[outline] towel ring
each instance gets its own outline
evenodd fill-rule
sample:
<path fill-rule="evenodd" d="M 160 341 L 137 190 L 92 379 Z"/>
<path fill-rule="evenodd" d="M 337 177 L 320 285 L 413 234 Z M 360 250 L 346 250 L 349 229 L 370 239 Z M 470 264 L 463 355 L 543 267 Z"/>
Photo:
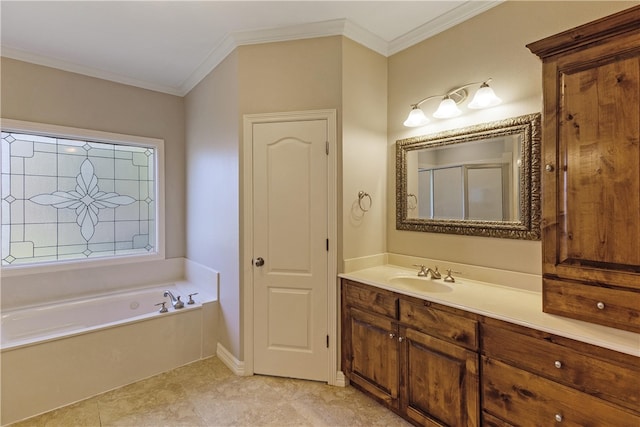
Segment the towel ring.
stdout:
<path fill-rule="evenodd" d="M 406 196 L 408 197 L 407 206 L 409 210 L 414 210 L 417 206 L 418 202 L 416 194 L 410 193 Z M 413 204 L 411 203 L 411 199 L 413 199 Z"/>
<path fill-rule="evenodd" d="M 372 202 L 371 196 L 367 193 L 363 191 L 359 191 L 358 196 L 358 203 L 360 208 L 363 212 L 367 212 L 371 208 Z M 363 202 L 362 202 L 364 198 L 368 198 L 369 200 L 369 205 L 367 209 L 366 210 L 363 206 Z"/>

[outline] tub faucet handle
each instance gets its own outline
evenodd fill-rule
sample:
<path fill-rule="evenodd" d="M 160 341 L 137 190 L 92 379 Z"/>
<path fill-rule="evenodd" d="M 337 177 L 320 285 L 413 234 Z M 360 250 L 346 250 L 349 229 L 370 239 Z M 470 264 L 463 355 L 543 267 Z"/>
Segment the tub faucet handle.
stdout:
<path fill-rule="evenodd" d="M 168 310 L 165 305 L 166 303 L 167 302 L 163 302 L 155 304 L 155 306 L 162 306 L 160 310 L 159 311 L 160 313 L 164 313 L 168 312 Z"/>
<path fill-rule="evenodd" d="M 198 295 L 198 292 L 194 293 L 188 295 L 189 297 L 189 299 L 187 303 L 187 304 L 192 305 L 190 304 L 195 304 L 195 302 L 192 297 L 194 295 Z"/>

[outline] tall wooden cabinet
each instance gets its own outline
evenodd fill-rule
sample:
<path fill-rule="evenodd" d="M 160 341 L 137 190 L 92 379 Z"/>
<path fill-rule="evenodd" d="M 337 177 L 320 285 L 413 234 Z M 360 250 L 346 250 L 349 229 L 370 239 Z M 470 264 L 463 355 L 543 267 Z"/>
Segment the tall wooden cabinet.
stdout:
<path fill-rule="evenodd" d="M 527 45 L 543 62 L 543 90 L 544 102 L 542 156 L 543 311 L 640 333 L 640 5 L 610 16 Z"/>

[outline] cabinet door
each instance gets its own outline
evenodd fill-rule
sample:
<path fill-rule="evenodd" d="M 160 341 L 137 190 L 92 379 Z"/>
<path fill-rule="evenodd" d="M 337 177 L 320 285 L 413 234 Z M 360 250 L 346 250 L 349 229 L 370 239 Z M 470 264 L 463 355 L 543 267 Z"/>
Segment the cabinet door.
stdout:
<path fill-rule="evenodd" d="M 350 357 L 350 372 L 346 373 L 352 383 L 368 392 L 387 405 L 393 408 L 398 408 L 398 388 L 399 382 L 397 326 L 393 321 L 385 317 L 369 313 L 350 307 L 347 316 L 349 324 L 347 328 L 349 335 L 350 347 L 348 357 Z"/>
<path fill-rule="evenodd" d="M 409 328 L 400 328 L 400 334 L 402 338 L 401 349 L 401 375 L 402 381 L 401 406 L 407 417 L 421 425 L 432 426 L 479 426 L 479 403 L 478 354 L 473 352 Z"/>
<path fill-rule="evenodd" d="M 545 65 L 545 77 L 556 89 L 545 89 L 545 97 L 554 92 L 554 98 L 545 99 L 546 111 L 557 107 L 556 124 L 546 131 L 542 155 L 549 166 L 543 176 L 543 223 L 546 229 L 543 236 L 544 253 L 544 273 L 566 278 L 640 288 L 640 168 L 640 37 L 633 35 L 562 57 L 555 62 Z M 615 57 L 616 49 L 629 49 L 623 60 Z"/>

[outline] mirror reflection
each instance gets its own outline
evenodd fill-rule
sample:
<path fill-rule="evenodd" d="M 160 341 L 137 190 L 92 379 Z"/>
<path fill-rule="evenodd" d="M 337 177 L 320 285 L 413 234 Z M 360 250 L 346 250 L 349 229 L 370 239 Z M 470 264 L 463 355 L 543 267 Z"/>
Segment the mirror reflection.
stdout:
<path fill-rule="evenodd" d="M 407 153 L 407 161 L 408 217 L 434 219 L 462 219 L 500 221 L 516 221 L 520 218 L 519 201 L 520 156 L 521 134 L 500 136 L 472 142 L 414 150 Z"/>
<path fill-rule="evenodd" d="M 534 114 L 437 134 L 397 141 L 397 229 L 529 239 L 539 239 L 539 132 L 540 114 Z"/>

